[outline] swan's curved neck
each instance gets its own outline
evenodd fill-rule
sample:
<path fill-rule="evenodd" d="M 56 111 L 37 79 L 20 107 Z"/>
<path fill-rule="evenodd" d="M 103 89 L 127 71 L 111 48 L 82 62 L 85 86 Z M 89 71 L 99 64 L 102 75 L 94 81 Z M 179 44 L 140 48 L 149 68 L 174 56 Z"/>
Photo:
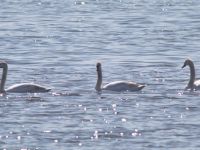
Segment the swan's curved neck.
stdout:
<path fill-rule="evenodd" d="M 102 72 L 101 68 L 97 68 L 97 81 L 95 89 L 98 91 L 101 91 L 102 79 Z"/>
<path fill-rule="evenodd" d="M 188 85 L 188 87 L 194 88 L 193 87 L 195 79 L 195 68 L 193 63 L 191 62 L 189 63 L 190 71 L 190 79 Z"/>
<path fill-rule="evenodd" d="M 0 93 L 6 92 L 5 91 L 4 87 L 5 89 L 5 84 L 7 76 L 8 67 L 6 63 L 3 63 L 2 66 L 3 69 L 1 82 L 0 87 Z"/>

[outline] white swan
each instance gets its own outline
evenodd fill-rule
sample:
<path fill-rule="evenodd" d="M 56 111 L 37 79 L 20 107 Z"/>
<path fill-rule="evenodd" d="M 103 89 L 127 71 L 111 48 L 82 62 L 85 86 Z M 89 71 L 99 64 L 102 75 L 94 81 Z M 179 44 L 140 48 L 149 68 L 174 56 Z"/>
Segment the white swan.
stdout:
<path fill-rule="evenodd" d="M 0 61 L 0 68 L 3 68 L 2 77 L 0 85 L 0 93 L 12 92 L 13 93 L 36 93 L 47 92 L 51 90 L 51 89 L 46 88 L 40 85 L 31 83 L 26 83 L 16 84 L 6 89 L 4 89 L 7 76 L 8 66 L 6 62 Z"/>
<path fill-rule="evenodd" d="M 105 90 L 116 91 L 120 92 L 121 91 L 138 91 L 144 88 L 146 86 L 144 85 L 138 84 L 133 82 L 125 81 L 118 81 L 112 82 L 108 84 L 104 85 L 106 86 L 101 87 L 102 83 L 102 74 L 101 63 L 97 63 L 96 65 L 97 73 L 97 81 L 95 89 L 98 91 Z"/>
<path fill-rule="evenodd" d="M 183 68 L 187 66 L 189 66 L 190 70 L 190 79 L 188 84 L 186 88 L 184 89 L 187 90 L 200 90 L 200 80 L 195 80 L 195 71 L 194 62 L 193 64 L 192 60 L 188 59 L 186 61 L 185 59 L 184 65 L 181 67 Z"/>

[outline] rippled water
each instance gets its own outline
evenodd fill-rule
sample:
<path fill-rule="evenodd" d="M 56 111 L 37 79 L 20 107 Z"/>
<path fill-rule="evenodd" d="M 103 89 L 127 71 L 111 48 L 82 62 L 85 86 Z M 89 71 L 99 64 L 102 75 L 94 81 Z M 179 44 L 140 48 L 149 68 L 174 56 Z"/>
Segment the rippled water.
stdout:
<path fill-rule="evenodd" d="M 15 0 L 11 1 L 1 1 L 0 10 L 0 59 L 8 62 L 9 69 L 6 86 L 23 82 L 33 82 L 52 87 L 52 92 L 41 94 L 10 94 L 0 97 L 0 149 L 87 149 L 163 149 L 190 150 L 199 149 L 200 129 L 200 109 L 199 92 L 183 93 L 189 77 L 189 68 L 181 69 L 185 59 L 189 57 L 194 60 L 197 76 L 200 77 L 200 62 L 198 58 L 200 54 L 200 18 L 199 14 L 200 2 L 193 0 L 188 1 L 174 0 L 98 0 L 94 1 L 90 0 L 80 1 L 71 0 L 63 1 L 39 0 Z M 95 92 L 94 88 L 96 81 L 96 70 L 95 65 L 98 61 L 102 62 L 104 83 L 119 79 L 136 81 L 147 85 L 142 92 L 126 93 L 104 92 L 100 95 Z"/>

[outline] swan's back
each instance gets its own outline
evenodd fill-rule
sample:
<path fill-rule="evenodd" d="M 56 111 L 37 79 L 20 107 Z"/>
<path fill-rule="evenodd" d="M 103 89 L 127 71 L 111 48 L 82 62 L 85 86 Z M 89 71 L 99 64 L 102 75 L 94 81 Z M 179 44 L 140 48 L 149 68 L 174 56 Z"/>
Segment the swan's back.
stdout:
<path fill-rule="evenodd" d="M 196 80 L 194 83 L 194 89 L 196 90 L 200 90 L 200 80 Z"/>
<path fill-rule="evenodd" d="M 119 91 L 117 92 L 124 91 L 138 91 L 144 88 L 146 86 L 132 82 L 124 81 L 114 81 L 116 82 L 112 82 L 104 86 L 103 86 L 102 90 Z"/>
<path fill-rule="evenodd" d="M 21 93 L 40 93 L 47 92 L 51 90 L 50 88 L 47 88 L 43 86 L 37 84 L 31 83 L 22 83 L 20 84 L 16 84 L 6 89 L 6 92 Z"/>

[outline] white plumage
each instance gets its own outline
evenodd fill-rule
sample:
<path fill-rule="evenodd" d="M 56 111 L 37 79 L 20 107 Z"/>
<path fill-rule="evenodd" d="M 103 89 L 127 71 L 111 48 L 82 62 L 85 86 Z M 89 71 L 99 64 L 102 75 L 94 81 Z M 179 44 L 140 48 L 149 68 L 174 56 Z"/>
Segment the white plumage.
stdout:
<path fill-rule="evenodd" d="M 15 93 L 38 93 L 47 92 L 51 90 L 49 87 L 49 89 L 43 86 L 37 84 L 31 83 L 19 83 L 21 84 L 16 84 L 11 86 L 5 90 L 6 92 Z"/>
<path fill-rule="evenodd" d="M 2 77 L 0 85 L 0 93 L 10 92 L 17 93 L 36 93 L 47 92 L 51 90 L 50 88 L 47 88 L 43 86 L 37 84 L 31 83 L 24 83 L 16 84 L 12 86 L 11 86 L 5 90 L 5 84 L 7 76 L 8 66 L 6 62 L 2 61 L 0 63 L 0 68 L 3 68 Z"/>
<path fill-rule="evenodd" d="M 126 81 L 118 81 L 112 82 L 108 84 L 107 84 L 102 87 L 102 74 L 101 63 L 97 63 L 96 65 L 97 73 L 97 81 L 95 89 L 98 91 L 104 90 L 117 91 L 117 92 L 124 91 L 138 91 L 144 88 L 145 86 L 146 85 L 142 85 L 134 82 Z"/>
<path fill-rule="evenodd" d="M 103 86 L 102 89 L 103 90 L 119 91 L 137 91 L 142 89 L 143 87 L 144 89 L 144 85 L 141 85 L 133 82 L 127 81 L 114 81 L 116 82 L 112 82 Z"/>
<path fill-rule="evenodd" d="M 189 66 L 190 70 L 190 79 L 188 84 L 185 89 L 186 90 L 200 90 L 200 80 L 196 80 L 195 77 L 195 69 L 193 61 L 189 59 L 187 59 L 186 61 L 185 59 L 184 65 L 181 67 L 183 68 L 187 66 Z"/>

